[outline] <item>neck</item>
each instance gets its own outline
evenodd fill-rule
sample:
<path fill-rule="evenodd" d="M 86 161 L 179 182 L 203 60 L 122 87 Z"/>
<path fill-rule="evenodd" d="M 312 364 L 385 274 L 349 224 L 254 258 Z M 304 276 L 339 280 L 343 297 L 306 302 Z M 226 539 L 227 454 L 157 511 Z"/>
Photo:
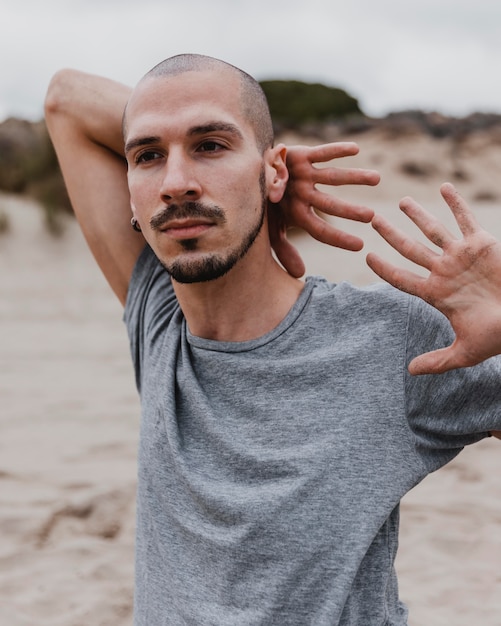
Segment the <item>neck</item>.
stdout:
<path fill-rule="evenodd" d="M 245 258 L 241 259 L 226 275 L 216 280 L 203 283 L 183 284 L 173 281 L 175 292 L 192 334 L 204 338 L 222 341 L 245 341 L 255 339 L 269 332 L 283 320 L 296 301 L 303 287 L 303 283 L 287 274 L 277 263 L 271 255 L 271 250 L 266 255 L 259 251 L 259 246 L 253 246 Z"/>

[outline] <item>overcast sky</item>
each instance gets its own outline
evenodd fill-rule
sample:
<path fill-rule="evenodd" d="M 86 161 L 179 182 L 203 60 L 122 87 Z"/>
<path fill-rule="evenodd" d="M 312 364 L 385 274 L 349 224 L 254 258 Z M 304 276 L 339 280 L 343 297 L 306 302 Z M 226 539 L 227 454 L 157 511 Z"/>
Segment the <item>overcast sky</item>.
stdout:
<path fill-rule="evenodd" d="M 417 108 L 461 116 L 477 110 L 501 113 L 501 0 L 251 0 L 0 0 L 0 120 L 11 115 L 33 119 L 41 118 L 45 91 L 52 74 L 61 67 L 74 67 L 133 84 L 156 63 L 169 56 L 184 52 L 198 52 L 222 58 L 246 70 L 258 79 L 290 78 L 342 87 L 359 100 L 362 111 L 373 116 L 381 116 L 391 111 Z"/>

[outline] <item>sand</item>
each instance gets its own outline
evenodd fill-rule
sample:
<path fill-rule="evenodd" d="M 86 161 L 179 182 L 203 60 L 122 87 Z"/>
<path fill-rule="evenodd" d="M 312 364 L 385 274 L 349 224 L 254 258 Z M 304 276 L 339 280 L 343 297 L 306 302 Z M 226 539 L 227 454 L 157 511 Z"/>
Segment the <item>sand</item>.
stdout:
<path fill-rule="evenodd" d="M 74 220 L 67 220 L 64 236 L 56 239 L 45 232 L 38 208 L 25 200 L 1 196 L 0 207 L 9 214 L 11 231 L 0 238 L 0 398 L 0 626 L 132 626 L 135 466 L 139 410 L 120 307 L 89 254 Z M 501 626 L 501 442 L 488 440 L 464 451 L 457 459 L 412 491 L 403 501 L 401 543 L 398 561 L 402 597 L 411 608 L 411 626 Z M 447 216 L 438 196 L 438 182 L 447 178 L 445 170 L 429 181 L 406 181 L 396 175 L 377 190 L 341 191 L 346 195 L 369 203 L 399 222 L 397 199 L 409 191 Z M 360 285 L 375 280 L 360 254 L 331 250 L 305 238 L 296 238 L 307 260 L 309 273 L 322 273 L 334 280 L 349 279 Z M 384 168 L 387 155 L 389 174 L 404 147 L 394 145 L 381 149 L 381 141 L 366 139 L 364 166 Z M 482 222 L 501 237 L 501 207 L 494 202 L 477 207 Z M 363 233 L 369 249 L 382 250 L 390 259 L 392 255 L 366 225 L 352 225 L 351 232 Z M 473 197 L 476 188 L 487 175 L 484 164 L 475 183 L 464 184 L 464 190 Z"/>

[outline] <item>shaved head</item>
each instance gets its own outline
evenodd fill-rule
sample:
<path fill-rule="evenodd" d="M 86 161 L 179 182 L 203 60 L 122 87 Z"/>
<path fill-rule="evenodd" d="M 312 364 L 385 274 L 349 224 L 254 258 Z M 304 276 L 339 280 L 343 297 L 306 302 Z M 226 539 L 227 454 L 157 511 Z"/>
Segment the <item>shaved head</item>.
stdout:
<path fill-rule="evenodd" d="M 164 60 L 150 70 L 140 82 L 151 79 L 174 76 L 188 72 L 207 71 L 228 72 L 238 77 L 241 89 L 240 98 L 243 116 L 250 124 L 254 132 L 258 148 L 261 153 L 273 145 L 274 138 L 272 122 L 268 104 L 266 97 L 259 83 L 250 75 L 229 63 L 207 56 L 195 54 L 181 54 Z"/>

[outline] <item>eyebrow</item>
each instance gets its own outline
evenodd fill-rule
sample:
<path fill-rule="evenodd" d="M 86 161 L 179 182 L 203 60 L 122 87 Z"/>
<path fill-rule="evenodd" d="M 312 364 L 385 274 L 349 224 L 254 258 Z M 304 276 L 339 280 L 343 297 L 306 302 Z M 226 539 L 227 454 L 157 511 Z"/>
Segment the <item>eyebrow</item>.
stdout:
<path fill-rule="evenodd" d="M 209 122 L 207 123 L 198 125 L 191 127 L 188 131 L 188 136 L 194 136 L 207 134 L 213 132 L 225 132 L 231 134 L 239 139 L 243 140 L 243 134 L 236 125 L 224 122 Z M 132 139 L 126 143 L 124 150 L 125 154 L 136 148 L 160 143 L 162 139 L 158 136 L 146 136 Z"/>
<path fill-rule="evenodd" d="M 218 131 L 226 132 L 231 134 L 239 138 L 239 139 L 243 139 L 243 135 L 237 126 L 233 124 L 224 122 L 210 122 L 200 125 L 195 126 L 189 129 L 188 134 L 190 136 L 207 134 L 211 132 Z"/>
<path fill-rule="evenodd" d="M 146 137 L 139 137 L 131 140 L 126 143 L 124 149 L 125 154 L 126 154 L 135 148 L 149 145 L 156 144 L 160 142 L 160 136 L 148 136 Z"/>

